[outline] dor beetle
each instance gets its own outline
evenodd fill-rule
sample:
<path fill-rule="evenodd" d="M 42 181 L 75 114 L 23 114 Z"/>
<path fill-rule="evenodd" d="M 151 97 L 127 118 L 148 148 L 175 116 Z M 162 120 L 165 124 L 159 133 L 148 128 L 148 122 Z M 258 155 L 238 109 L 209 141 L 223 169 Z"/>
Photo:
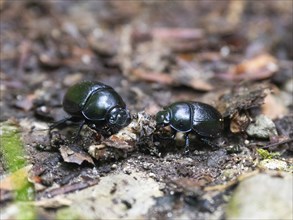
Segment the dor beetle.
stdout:
<path fill-rule="evenodd" d="M 221 114 L 213 107 L 205 103 L 188 101 L 182 102 L 176 102 L 164 108 L 164 110 L 157 113 L 156 120 L 157 128 L 163 127 L 169 125 L 172 131 L 172 138 L 174 138 L 177 132 L 183 132 L 185 140 L 185 149 L 188 153 L 189 141 L 189 133 L 193 132 L 198 135 L 201 140 L 207 143 L 210 143 L 209 139 L 216 137 L 220 134 L 224 126 L 224 122 Z"/>
<path fill-rule="evenodd" d="M 118 132 L 121 128 L 125 127 L 130 123 L 131 119 L 130 112 L 126 109 L 126 105 L 118 93 L 111 87 L 102 83 L 98 82 L 93 82 L 85 81 L 74 85 L 68 89 L 64 97 L 63 102 L 63 109 L 71 116 L 69 117 L 57 122 L 50 127 L 50 129 L 54 128 L 69 121 L 81 123 L 80 124 L 77 134 L 79 134 L 84 124 L 86 124 L 90 127 L 104 134 L 110 134 Z"/>

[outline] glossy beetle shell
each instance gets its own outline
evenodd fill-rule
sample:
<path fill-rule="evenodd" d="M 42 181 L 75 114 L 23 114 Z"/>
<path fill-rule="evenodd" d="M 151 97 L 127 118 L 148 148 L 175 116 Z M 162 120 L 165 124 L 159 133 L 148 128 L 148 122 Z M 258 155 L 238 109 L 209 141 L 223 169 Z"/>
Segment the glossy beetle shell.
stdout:
<path fill-rule="evenodd" d="M 164 125 L 169 125 L 175 130 L 181 132 L 189 132 L 194 131 L 199 135 L 205 137 L 214 137 L 218 135 L 223 129 L 223 120 L 221 114 L 213 107 L 207 104 L 199 102 L 176 102 L 164 108 L 163 114 L 168 114 L 169 121 Z M 162 114 L 161 112 L 157 114 Z"/>
<path fill-rule="evenodd" d="M 60 126 L 66 124 L 67 121 L 70 121 L 79 123 L 79 129 L 77 133 L 78 136 L 83 126 L 86 124 L 92 128 L 106 135 L 112 134 L 118 132 L 122 128 L 127 126 L 131 121 L 131 114 L 127 109 L 125 104 L 123 100 L 117 92 L 111 87 L 99 82 L 81 82 L 69 88 L 66 93 L 63 100 L 63 109 L 71 116 L 57 122 L 50 126 L 50 130 Z"/>
<path fill-rule="evenodd" d="M 99 82 L 81 82 L 69 88 L 64 97 L 63 102 L 63 107 L 65 111 L 69 114 L 73 116 L 80 117 L 85 117 L 86 119 L 94 121 L 99 120 L 105 120 L 106 113 L 113 107 L 117 107 L 125 108 L 126 106 L 123 100 L 113 88 Z"/>

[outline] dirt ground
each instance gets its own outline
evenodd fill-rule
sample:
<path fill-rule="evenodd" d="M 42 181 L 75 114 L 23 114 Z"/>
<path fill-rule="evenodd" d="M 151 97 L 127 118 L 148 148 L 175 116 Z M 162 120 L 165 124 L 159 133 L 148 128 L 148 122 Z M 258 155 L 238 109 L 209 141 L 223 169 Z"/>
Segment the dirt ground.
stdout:
<path fill-rule="evenodd" d="M 284 187 L 289 175 L 289 187 L 284 189 L 291 202 L 286 203 L 285 213 L 266 215 L 263 219 L 291 219 L 293 210 L 292 198 L 293 144 L 293 4 L 291 0 L 227 1 L 77 1 L 36 1 L 32 0 L 18 1 L 0 0 L 1 24 L 1 69 L 0 76 L 1 106 L 0 191 L 1 219 L 213 219 L 239 219 L 241 215 L 234 204 L 242 184 L 250 180 L 261 181 L 261 175 L 280 179 Z M 68 116 L 62 108 L 62 98 L 69 87 L 84 80 L 89 81 L 99 81 L 112 87 L 121 95 L 132 115 L 132 123 L 117 134 L 105 136 L 87 126 L 82 129 L 80 136 L 76 140 L 77 125 L 73 124 L 60 129 L 47 130 L 51 124 Z M 185 153 L 182 133 L 178 133 L 175 139 L 164 139 L 160 137 L 171 133 L 168 128 L 156 130 L 155 114 L 163 108 L 175 101 L 201 101 L 215 107 L 223 115 L 225 126 L 221 136 L 203 143 L 195 133 L 191 134 L 190 153 Z M 249 202 L 243 202 L 241 212 L 245 219 L 251 211 L 243 212 Z M 254 182 L 253 186 L 261 188 L 263 182 Z M 256 209 L 256 218 L 264 217 L 260 211 Z M 277 203 L 272 206 L 268 205 L 268 210 L 277 208 Z"/>

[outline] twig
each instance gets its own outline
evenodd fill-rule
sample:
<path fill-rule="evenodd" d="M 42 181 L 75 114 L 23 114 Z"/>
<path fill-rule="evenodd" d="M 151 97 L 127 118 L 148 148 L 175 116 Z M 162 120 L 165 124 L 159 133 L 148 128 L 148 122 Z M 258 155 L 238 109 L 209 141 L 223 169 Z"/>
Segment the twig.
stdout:
<path fill-rule="evenodd" d="M 261 148 L 269 148 L 277 146 L 282 144 L 289 143 L 293 141 L 293 138 L 290 138 L 279 142 L 270 144 L 263 147 Z"/>
<path fill-rule="evenodd" d="M 99 179 L 95 179 L 90 181 L 85 182 L 81 182 L 75 183 L 54 189 L 51 190 L 43 193 L 39 196 L 42 197 L 44 196 L 49 197 L 54 197 L 61 194 L 61 195 L 72 192 L 79 190 L 81 190 L 88 187 L 98 184 L 100 180 Z"/>
<path fill-rule="evenodd" d="M 253 171 L 249 173 L 245 173 L 237 177 L 236 179 L 232 180 L 225 184 L 218 185 L 212 186 L 208 186 L 204 188 L 204 191 L 223 191 L 230 187 L 235 185 L 239 182 L 244 180 L 245 179 L 255 175 L 259 173 L 261 171 L 257 170 L 254 170 L 256 171 Z"/>

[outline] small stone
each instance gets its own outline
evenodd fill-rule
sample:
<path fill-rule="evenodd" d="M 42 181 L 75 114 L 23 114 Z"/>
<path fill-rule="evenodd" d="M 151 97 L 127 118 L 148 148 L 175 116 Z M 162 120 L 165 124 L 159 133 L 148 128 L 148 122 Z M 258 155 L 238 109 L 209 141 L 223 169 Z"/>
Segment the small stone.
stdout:
<path fill-rule="evenodd" d="M 265 159 L 261 161 L 260 162 L 258 166 L 261 168 L 273 170 L 286 170 L 287 168 L 287 163 L 284 161 L 279 160 L 275 159 Z"/>
<path fill-rule="evenodd" d="M 154 178 L 157 176 L 153 173 L 149 173 L 149 177 Z"/>
<path fill-rule="evenodd" d="M 124 173 L 130 175 L 132 173 L 131 170 L 124 168 L 123 171 Z"/>
<path fill-rule="evenodd" d="M 112 170 L 115 170 L 117 168 L 117 164 L 113 164 L 111 167 Z"/>
<path fill-rule="evenodd" d="M 146 173 L 142 172 L 137 172 L 133 170 L 131 176 L 123 173 L 113 173 L 104 177 L 100 177 L 100 182 L 96 185 L 73 193 L 69 193 L 66 198 L 72 202 L 71 206 L 56 210 L 57 219 L 134 219 L 147 219 L 145 217 L 150 209 L 155 206 L 157 197 L 163 197 L 163 192 L 159 190 L 160 184 L 151 178 L 148 178 Z M 131 208 L 126 207 L 130 204 Z"/>
<path fill-rule="evenodd" d="M 259 115 L 258 117 L 257 115 L 255 122 L 250 124 L 248 127 L 246 131 L 249 136 L 259 138 L 267 139 L 273 136 L 277 136 L 277 133 L 275 125 L 272 120 L 264 115 Z"/>
<path fill-rule="evenodd" d="M 244 219 L 293 219 L 292 182 L 292 175 L 288 173 L 282 172 L 280 176 L 276 177 L 265 174 L 259 174 L 250 178 L 243 180 L 238 186 L 232 196 L 227 206 L 226 213 L 226 219 L 233 219 L 237 220 Z"/>
<path fill-rule="evenodd" d="M 148 170 L 150 169 L 151 164 L 149 163 L 143 163 L 143 169 Z"/>

